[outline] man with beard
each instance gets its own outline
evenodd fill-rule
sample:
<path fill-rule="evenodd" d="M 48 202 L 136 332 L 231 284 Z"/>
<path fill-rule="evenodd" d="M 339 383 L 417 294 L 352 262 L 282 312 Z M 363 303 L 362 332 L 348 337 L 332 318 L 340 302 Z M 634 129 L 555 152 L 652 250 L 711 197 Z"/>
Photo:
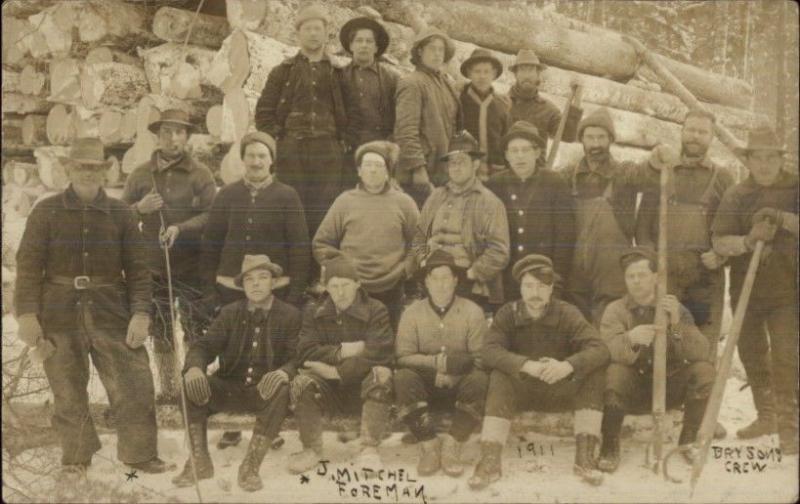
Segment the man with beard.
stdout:
<path fill-rule="evenodd" d="M 502 477 L 501 455 L 510 431 L 512 419 L 517 412 L 533 409 L 539 411 L 574 411 L 574 432 L 577 440 L 573 471 L 584 480 L 595 485 L 602 483 L 602 474 L 596 468 L 594 455 L 600 436 L 606 366 L 609 360 L 609 352 L 595 328 L 587 322 L 578 309 L 566 302 L 552 298 L 556 276 L 549 258 L 533 253 L 514 264 L 513 276 L 520 286 L 521 299 L 505 304 L 497 313 L 487 335 L 482 354 L 483 365 L 491 370 L 481 435 L 481 457 L 468 484 L 474 489 L 483 488 Z"/>
<path fill-rule="evenodd" d="M 207 322 L 207 315 L 200 307 L 203 289 L 197 266 L 201 253 L 201 238 L 216 191 L 214 179 L 209 169 L 191 157 L 186 148 L 189 136 L 196 128 L 189 120 L 188 114 L 182 110 L 172 109 L 163 112 L 159 120 L 150 125 L 149 129 L 158 136 L 158 149 L 154 152 L 151 160 L 135 169 L 127 179 L 121 199 L 131 205 L 139 216 L 142 231 L 147 242 L 146 260 L 153 277 L 153 305 L 154 317 L 152 330 L 156 365 L 159 373 L 161 392 L 158 402 L 176 402 L 178 393 L 173 344 L 173 328 L 171 323 L 166 263 L 163 247 L 169 248 L 174 298 L 178 300 L 185 341 L 189 343 L 199 336 Z"/>
<path fill-rule="evenodd" d="M 738 437 L 747 439 L 778 432 L 782 455 L 796 455 L 798 451 L 798 233 L 798 176 L 784 168 L 784 149 L 773 130 L 762 129 L 750 132 L 747 148 L 743 151 L 750 174 L 748 178 L 727 190 L 718 208 L 713 225 L 712 243 L 716 252 L 728 258 L 731 264 L 731 302 L 737 304 L 753 249 L 759 240 L 766 243 L 743 323 L 739 343 L 739 352 L 752 392 L 758 415 L 753 423 L 737 432 Z"/>
<path fill-rule="evenodd" d="M 504 202 L 509 225 L 511 264 L 532 253 L 542 254 L 552 258 L 554 268 L 561 278 L 568 278 L 571 271 L 575 238 L 574 216 L 569 188 L 560 175 L 545 168 L 540 156 L 546 145 L 546 140 L 533 125 L 525 121 L 517 121 L 503 138 L 499 147 L 504 151 L 507 164 L 511 168 L 493 176 L 486 185 Z M 505 270 L 504 278 L 505 300 L 510 301 L 519 297 L 519 290 L 513 281 L 510 267 Z M 563 285 L 557 285 L 559 295 Z"/>
<path fill-rule="evenodd" d="M 511 104 L 511 124 L 523 120 L 533 124 L 543 136 L 555 137 L 561 118 L 561 113 L 553 103 L 540 96 L 538 89 L 541 79 L 541 74 L 547 67 L 539 59 L 532 49 L 521 49 L 518 54 L 514 63 L 510 68 L 514 74 L 516 81 L 509 93 Z M 571 142 L 576 140 L 576 132 L 583 113 L 581 109 L 571 106 L 569 110 L 561 141 Z M 541 149 L 540 157 L 545 160 L 545 149 Z"/>

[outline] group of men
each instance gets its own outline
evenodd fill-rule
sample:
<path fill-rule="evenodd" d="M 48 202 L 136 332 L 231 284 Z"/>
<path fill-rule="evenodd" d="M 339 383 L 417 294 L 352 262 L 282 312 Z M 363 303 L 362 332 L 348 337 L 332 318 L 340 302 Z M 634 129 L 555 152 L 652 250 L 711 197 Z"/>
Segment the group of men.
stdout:
<path fill-rule="evenodd" d="M 562 114 L 536 91 L 543 66 L 531 50 L 521 51 L 511 69 L 517 81 L 507 98 L 491 88 L 504 67 L 491 53 L 478 49 L 460 68 L 469 83 L 459 92 L 443 69 L 455 52 L 448 36 L 432 27 L 419 33 L 411 49 L 415 70 L 401 79 L 381 58 L 390 43 L 386 29 L 369 17 L 346 22 L 339 35 L 353 62 L 339 69 L 325 55 L 330 20 L 321 6 L 300 9 L 295 23 L 300 52 L 272 69 L 256 109 L 256 130 L 240 141 L 244 178 L 217 191 L 212 173 L 188 154 L 185 143 L 196 127 L 182 110 L 166 110 L 150 129 L 159 136 L 154 157 L 128 176 L 121 202 L 103 191 L 106 164 L 99 140 L 77 139 L 64 161 L 71 186 L 39 203 L 31 213 L 19 250 L 15 301 L 20 337 L 29 346 L 51 345 L 43 364 L 53 392 L 65 474 L 83 474 L 100 446 L 88 409 L 89 355 L 107 389 L 119 436 L 119 460 L 144 472 L 159 473 L 175 468 L 157 457 L 154 387 L 144 340 L 152 335 L 163 401 L 174 401 L 183 386 L 191 454 L 174 483 L 184 487 L 214 475 L 207 439 L 207 416 L 229 410 L 256 413 L 256 424 L 237 478 L 243 490 L 261 489 L 259 467 L 292 410 L 304 449 L 288 461 L 291 472 L 308 472 L 323 458 L 322 415 L 343 412 L 361 413 L 361 456 L 366 468 L 381 465 L 377 447 L 387 434 L 393 407 L 420 446 L 418 474 L 462 475 L 461 446 L 480 428 L 481 455 L 468 484 L 480 489 L 501 478 L 501 456 L 514 415 L 521 410 L 574 410 L 575 472 L 594 485 L 620 464 L 620 431 L 626 413 L 642 413 L 650 402 L 656 309 L 668 313 L 668 405 L 685 409 L 679 443 L 688 459 L 711 391 L 722 313 L 725 263 L 731 264 L 731 298 L 735 305 L 755 243 L 767 243 L 738 345 L 759 417 L 736 434 L 745 439 L 778 432 L 783 454 L 797 454 L 797 312 L 798 178 L 783 168 L 783 149 L 773 132 L 754 131 L 743 154 L 751 174 L 739 184 L 707 157 L 714 134 L 714 116 L 690 110 L 683 125 L 681 152 L 659 145 L 645 163 L 618 162 L 610 153 L 616 132 L 608 111 L 601 108 L 583 118 L 579 108 L 569 110 L 563 140 L 583 143 L 584 158 L 559 173 L 544 168 L 547 137 L 556 134 Z M 656 297 L 660 171 L 670 170 L 668 219 L 669 295 Z M 188 348 L 182 373 L 175 370 L 173 299 L 177 304 Z M 453 412 L 451 429 L 438 434 L 429 407 L 442 404 Z M 408 304 L 405 287 L 418 280 L 424 293 Z M 227 432 L 218 446 L 238 443 L 240 432 Z"/>

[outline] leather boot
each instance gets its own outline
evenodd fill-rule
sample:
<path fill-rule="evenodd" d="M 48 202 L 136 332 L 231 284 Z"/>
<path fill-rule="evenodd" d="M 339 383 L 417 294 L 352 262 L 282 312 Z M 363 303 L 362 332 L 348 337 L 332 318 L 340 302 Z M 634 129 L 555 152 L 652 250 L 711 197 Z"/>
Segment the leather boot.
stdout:
<path fill-rule="evenodd" d="M 697 434 L 704 415 L 707 399 L 692 399 L 685 402 L 684 406 L 683 423 L 678 442 L 679 446 L 684 446 L 692 444 L 696 441 Z"/>
<path fill-rule="evenodd" d="M 451 434 L 442 434 L 441 461 L 441 466 L 443 471 L 449 476 L 458 477 L 463 474 L 464 468 L 460 459 L 463 443 L 459 442 Z"/>
<path fill-rule="evenodd" d="M 575 460 L 573 468 L 575 474 L 579 476 L 585 481 L 595 486 L 600 485 L 603 479 L 603 473 L 598 470 L 594 457 L 594 452 L 599 441 L 597 437 L 586 433 L 581 433 L 576 436 L 576 447 Z"/>
<path fill-rule="evenodd" d="M 147 474 L 158 474 L 171 471 L 176 469 L 176 465 L 173 463 L 165 462 L 157 456 L 147 461 L 138 463 L 128 463 L 127 465 L 132 468 Z"/>
<path fill-rule="evenodd" d="M 295 408 L 295 419 L 297 420 L 300 437 L 303 447 L 302 451 L 290 455 L 288 466 L 291 473 L 298 474 L 306 472 L 314 468 L 322 457 L 322 410 L 315 397 L 316 391 L 314 386 L 303 390 L 297 401 Z"/>
<path fill-rule="evenodd" d="M 499 480 L 502 475 L 502 464 L 501 459 L 502 455 L 503 445 L 499 443 L 493 442 L 481 441 L 481 455 L 479 460 L 472 475 L 468 481 L 469 486 L 474 490 L 480 490 Z"/>
<path fill-rule="evenodd" d="M 186 487 L 194 485 L 194 472 L 192 469 L 192 460 L 196 461 L 196 472 L 198 480 L 209 479 L 214 476 L 214 468 L 208 451 L 207 438 L 207 424 L 205 422 L 192 424 L 188 426 L 190 442 L 190 448 L 194 456 L 188 458 L 181 473 L 172 479 L 172 483 L 178 487 Z"/>
<path fill-rule="evenodd" d="M 736 434 L 738 439 L 751 439 L 766 435 L 777 433 L 777 420 L 775 410 L 775 401 L 771 389 L 764 387 L 751 387 L 754 402 L 757 412 L 757 418 L 747 426 L 738 430 Z"/>
<path fill-rule="evenodd" d="M 417 466 L 417 472 L 419 476 L 427 476 L 435 474 L 441 466 L 441 440 L 437 437 L 419 443 L 420 449 L 420 459 Z"/>
<path fill-rule="evenodd" d="M 360 432 L 361 451 L 358 461 L 361 467 L 371 468 L 375 474 L 384 467 L 379 454 L 377 448 L 384 436 L 390 421 L 390 408 L 389 404 L 369 399 L 363 402 Z"/>
<path fill-rule="evenodd" d="M 238 470 L 238 483 L 241 488 L 246 491 L 251 492 L 257 491 L 263 488 L 263 484 L 259 475 L 259 471 L 264 458 L 271 444 L 271 440 L 263 435 L 254 433 L 248 446 L 246 454 Z"/>
<path fill-rule="evenodd" d="M 607 406 L 604 411 L 602 423 L 602 434 L 603 438 L 599 458 L 597 462 L 597 468 L 601 471 L 611 473 L 616 471 L 620 462 L 620 434 L 624 419 L 624 413 L 620 408 Z"/>
<path fill-rule="evenodd" d="M 420 476 L 430 475 L 435 473 L 440 467 L 441 442 L 436 436 L 432 420 L 426 407 L 422 407 L 407 414 L 404 419 L 410 430 L 419 441 L 420 451 L 420 459 L 417 467 L 417 471 Z"/>

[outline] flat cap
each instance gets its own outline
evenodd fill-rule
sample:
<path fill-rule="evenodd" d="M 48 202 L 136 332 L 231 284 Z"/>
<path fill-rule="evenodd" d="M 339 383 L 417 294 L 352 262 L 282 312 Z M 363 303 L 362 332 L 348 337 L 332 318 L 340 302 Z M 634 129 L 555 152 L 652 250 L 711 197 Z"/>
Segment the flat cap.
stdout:
<path fill-rule="evenodd" d="M 658 259 L 656 251 L 650 247 L 638 246 L 634 247 L 631 247 L 621 254 L 619 261 L 623 273 L 629 265 L 643 259 L 648 259 L 653 267 L 657 267 Z"/>
<path fill-rule="evenodd" d="M 517 261 L 512 268 L 512 276 L 516 282 L 520 282 L 525 273 L 536 271 L 540 269 L 547 268 L 553 271 L 553 264 L 551 259 L 545 255 L 537 254 L 530 254 Z"/>

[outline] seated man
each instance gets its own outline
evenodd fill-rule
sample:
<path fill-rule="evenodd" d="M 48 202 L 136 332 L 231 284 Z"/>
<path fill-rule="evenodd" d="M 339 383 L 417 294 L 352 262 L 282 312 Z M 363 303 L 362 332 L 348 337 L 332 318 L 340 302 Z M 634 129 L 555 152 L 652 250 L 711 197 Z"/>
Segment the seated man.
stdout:
<path fill-rule="evenodd" d="M 397 370 L 395 374 L 395 386 L 399 415 L 420 442 L 421 456 L 416 469 L 420 476 L 432 475 L 441 467 L 447 475 L 458 476 L 464 472 L 460 460 L 461 447 L 481 420 L 489 375 L 475 367 L 487 328 L 487 323 L 482 309 L 471 301 L 455 294 L 456 287 L 463 270 L 457 267 L 453 256 L 441 250 L 435 250 L 424 264 L 424 281 L 428 294 L 427 298 L 416 301 L 408 307 L 401 318 L 396 341 Z M 434 431 L 428 412 L 429 397 L 435 401 L 455 399 L 455 411 L 451 430 L 439 439 Z"/>
<path fill-rule="evenodd" d="M 488 333 L 482 354 L 484 365 L 491 370 L 481 437 L 481 457 L 469 482 L 473 489 L 483 488 L 501 477 L 501 454 L 509 432 L 512 418 L 517 411 L 534 409 L 548 411 L 575 411 L 574 430 L 576 436 L 575 473 L 594 485 L 602 483 L 602 473 L 596 470 L 593 454 L 599 441 L 605 369 L 609 359 L 609 352 L 596 330 L 573 305 L 551 297 L 556 277 L 550 258 L 532 253 L 518 261 L 513 267 L 512 276 L 520 285 L 521 299 L 504 305 L 498 312 Z"/>
<path fill-rule="evenodd" d="M 389 367 L 393 357 L 393 337 L 387 309 L 382 303 L 369 297 L 362 287 L 354 265 L 346 256 L 338 256 L 322 264 L 322 279 L 328 295 L 318 303 L 311 303 L 305 311 L 297 349 L 298 360 L 303 366 L 291 384 L 291 395 L 303 450 L 292 455 L 289 462 L 289 471 L 300 474 L 314 468 L 322 456 L 322 412 L 332 414 L 361 408 L 361 466 L 378 470 L 381 464 L 377 448 L 388 426 L 392 389 L 392 373 Z"/>
<path fill-rule="evenodd" d="M 614 473 L 620 462 L 620 432 L 626 411 L 649 412 L 652 401 L 652 342 L 657 330 L 654 321 L 657 304 L 667 311 L 669 318 L 667 345 L 667 408 L 684 405 L 683 426 L 678 440 L 685 458 L 691 463 L 693 454 L 689 447 L 695 440 L 714 380 L 715 373 L 713 365 L 707 360 L 709 342 L 696 326 L 689 311 L 678 302 L 676 296 L 668 295 L 660 301 L 656 299 L 657 263 L 655 252 L 648 248 L 636 247 L 623 254 L 620 259 L 627 289 L 627 296 L 608 304 L 601 321 L 600 332 L 611 352 L 611 362 L 606 373 L 605 407 L 602 425 L 603 441 L 597 467 L 602 471 Z"/>
<path fill-rule="evenodd" d="M 183 378 L 187 399 L 187 420 L 192 453 L 180 474 L 172 480 L 175 485 L 181 487 L 194 485 L 193 460 L 198 480 L 213 478 L 214 471 L 207 444 L 207 416 L 223 411 L 256 412 L 256 420 L 252 438 L 238 472 L 238 486 L 247 491 L 256 491 L 262 488 L 259 469 L 271 442 L 278 434 L 289 407 L 289 383 L 296 373 L 294 358 L 301 318 L 299 310 L 273 296 L 273 282 L 284 273 L 282 269 L 265 255 L 244 255 L 241 272 L 234 280 L 236 286 L 244 288 L 246 298 L 224 306 L 206 334 L 191 345 L 186 358 Z M 206 367 L 218 357 L 220 369 L 212 376 L 207 376 Z"/>

